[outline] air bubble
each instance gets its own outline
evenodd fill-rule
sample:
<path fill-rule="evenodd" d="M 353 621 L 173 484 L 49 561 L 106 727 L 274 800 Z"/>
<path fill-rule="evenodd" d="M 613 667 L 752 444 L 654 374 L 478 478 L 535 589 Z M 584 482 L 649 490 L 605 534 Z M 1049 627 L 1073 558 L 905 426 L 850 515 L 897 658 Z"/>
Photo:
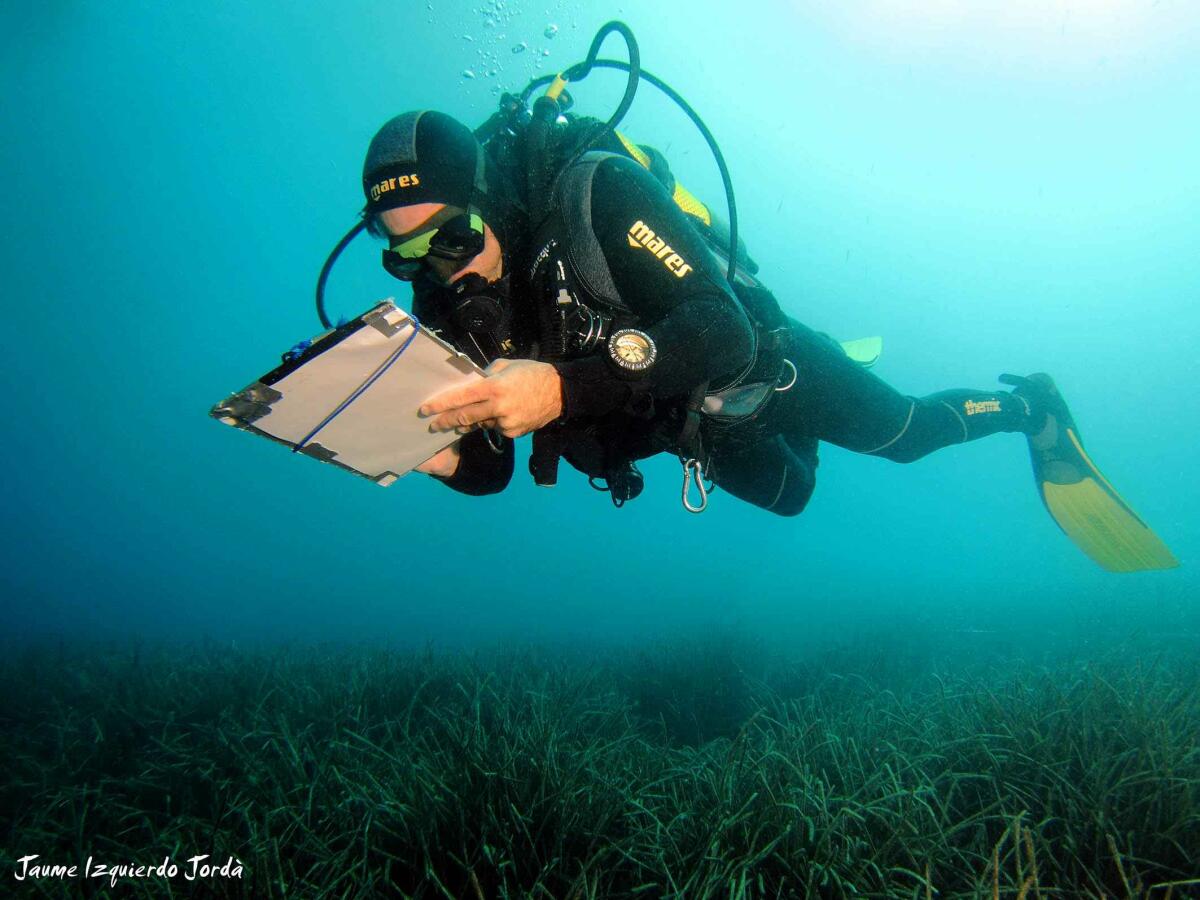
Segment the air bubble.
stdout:
<path fill-rule="evenodd" d="M 524 42 L 520 42 L 512 48 L 512 54 L 518 54 L 523 53 L 527 48 L 527 44 Z"/>
<path fill-rule="evenodd" d="M 463 79 L 473 79 L 476 77 L 474 72 L 470 69 L 465 69 L 462 74 Z"/>
<path fill-rule="evenodd" d="M 553 39 L 558 32 L 558 26 L 552 23 L 547 25 L 544 31 L 544 36 L 549 39 Z"/>

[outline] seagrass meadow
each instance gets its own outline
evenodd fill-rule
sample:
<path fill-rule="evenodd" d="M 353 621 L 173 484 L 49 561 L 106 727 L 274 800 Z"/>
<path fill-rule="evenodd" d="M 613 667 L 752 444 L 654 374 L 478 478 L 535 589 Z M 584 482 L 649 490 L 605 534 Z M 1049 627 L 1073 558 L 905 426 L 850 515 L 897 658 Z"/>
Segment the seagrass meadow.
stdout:
<path fill-rule="evenodd" d="M 1196 655 L 1178 647 L 1062 647 L 1016 660 L 982 642 L 952 656 L 898 637 L 813 642 L 784 652 L 738 631 L 592 652 L 530 646 L 451 652 L 303 646 L 245 649 L 218 643 L 178 646 L 48 644 L 12 650 L 0 664 L 1 835 L 11 869 L 27 851 L 56 862 L 150 863 L 205 853 L 244 865 L 243 877 L 205 880 L 202 895 L 219 897 L 622 898 L 784 897 L 1159 898 L 1200 896 L 1200 698 Z M 7 884 L 27 896 L 187 897 L 199 887 L 180 878 L 97 881 L 42 878 Z"/>

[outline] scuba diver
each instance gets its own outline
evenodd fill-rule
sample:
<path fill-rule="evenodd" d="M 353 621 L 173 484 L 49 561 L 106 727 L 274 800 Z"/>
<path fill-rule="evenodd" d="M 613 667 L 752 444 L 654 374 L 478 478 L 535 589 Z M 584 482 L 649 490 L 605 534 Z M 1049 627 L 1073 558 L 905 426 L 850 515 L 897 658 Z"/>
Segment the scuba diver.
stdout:
<path fill-rule="evenodd" d="M 639 495 L 644 484 L 636 461 L 664 452 L 676 454 L 684 468 L 683 503 L 692 513 L 704 510 L 713 487 L 777 515 L 794 516 L 804 509 L 815 488 L 819 442 L 907 464 L 943 447 L 1006 432 L 1027 435 L 1042 500 L 1062 529 L 1097 563 L 1115 572 L 1177 565 L 1169 550 L 1120 498 L 1086 456 L 1069 411 L 1049 375 L 1000 376 L 1012 391 L 952 389 L 922 397 L 905 396 L 868 370 L 878 349 L 844 345 L 785 314 L 736 237 L 736 215 L 726 169 L 718 156 L 730 201 L 729 227 L 677 183 L 661 153 L 630 141 L 608 122 L 564 117 L 566 76 L 560 75 L 530 113 L 523 99 L 506 95 L 496 116 L 475 131 L 444 113 L 426 110 L 403 113 L 384 124 L 370 142 L 362 169 L 363 219 L 330 256 L 318 286 L 318 305 L 331 262 L 359 229 L 385 240 L 383 267 L 413 287 L 413 315 L 484 368 L 486 379 L 430 397 L 419 410 L 433 431 L 457 432 L 461 438 L 417 468 L 457 491 L 478 496 L 502 491 L 514 473 L 514 439 L 532 433 L 531 474 L 539 485 L 553 485 L 563 458 L 620 506 Z M 586 65 L 592 65 L 604 34 L 625 27 L 612 22 L 598 34 Z M 624 28 L 630 51 L 629 72 L 637 68 L 636 46 Z"/>

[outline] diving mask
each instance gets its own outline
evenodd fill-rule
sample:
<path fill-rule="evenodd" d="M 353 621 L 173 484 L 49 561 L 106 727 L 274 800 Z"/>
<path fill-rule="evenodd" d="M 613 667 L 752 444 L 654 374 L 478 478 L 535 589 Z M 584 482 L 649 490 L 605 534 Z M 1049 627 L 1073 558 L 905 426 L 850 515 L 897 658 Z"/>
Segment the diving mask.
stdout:
<path fill-rule="evenodd" d="M 431 218 L 429 225 L 418 233 L 402 240 L 393 237 L 389 247 L 382 252 L 383 267 L 390 274 L 403 281 L 412 281 L 423 271 L 428 257 L 453 261 L 463 265 L 483 251 L 485 240 L 482 218 L 474 211 L 464 212 L 448 207 Z"/>

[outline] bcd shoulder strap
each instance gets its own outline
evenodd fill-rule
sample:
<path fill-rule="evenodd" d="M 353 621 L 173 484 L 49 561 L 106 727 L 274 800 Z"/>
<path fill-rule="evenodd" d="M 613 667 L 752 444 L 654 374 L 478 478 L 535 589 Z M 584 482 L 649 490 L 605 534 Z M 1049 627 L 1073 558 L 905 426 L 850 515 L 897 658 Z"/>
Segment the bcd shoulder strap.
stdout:
<path fill-rule="evenodd" d="M 601 151 L 591 151 L 561 173 L 554 184 L 554 207 L 561 216 L 568 259 L 583 288 L 593 299 L 617 313 L 628 313 L 629 309 L 620 295 L 592 224 L 593 179 L 598 166 L 607 159 L 618 155 Z"/>

